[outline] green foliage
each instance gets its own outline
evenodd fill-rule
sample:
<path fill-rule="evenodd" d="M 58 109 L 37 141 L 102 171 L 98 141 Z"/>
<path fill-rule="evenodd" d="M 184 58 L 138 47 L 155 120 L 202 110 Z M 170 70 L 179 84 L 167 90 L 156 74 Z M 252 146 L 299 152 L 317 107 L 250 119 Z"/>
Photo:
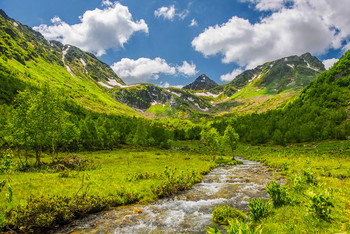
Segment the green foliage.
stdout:
<path fill-rule="evenodd" d="M 232 220 L 232 219 L 227 222 L 229 222 L 229 226 L 225 228 L 228 230 L 224 233 L 231 234 L 255 234 L 262 233 L 262 229 L 261 225 L 256 227 L 255 228 L 246 223 L 245 222 L 238 219 Z M 213 226 L 214 227 L 208 227 L 205 229 L 203 230 L 210 234 L 221 234 L 220 230 L 218 228 L 214 223 Z"/>
<path fill-rule="evenodd" d="M 266 218 L 271 212 L 271 208 L 272 208 L 269 200 L 263 200 L 260 198 L 256 198 L 258 199 L 253 199 L 249 200 L 249 214 L 252 220 L 257 221 L 258 221 L 263 218 Z"/>
<path fill-rule="evenodd" d="M 192 188 L 193 184 L 199 182 L 202 178 L 202 176 L 197 173 L 195 172 L 197 171 L 192 171 L 191 173 L 187 173 L 184 171 L 180 171 L 179 172 L 177 168 L 170 168 L 166 166 L 163 174 L 163 178 L 162 182 L 160 186 L 154 187 L 152 189 L 153 193 L 157 195 L 157 197 L 162 198 L 162 197 L 173 196 L 177 194 L 182 191 L 187 190 Z"/>
<path fill-rule="evenodd" d="M 258 234 L 262 233 L 262 229 L 261 225 L 256 227 L 252 227 L 248 224 L 243 221 L 239 220 L 235 219 L 237 220 L 231 220 L 229 221 L 229 225 L 227 229 L 227 233 L 230 234 Z"/>
<path fill-rule="evenodd" d="M 13 155 L 10 149 L 9 149 L 4 152 L 5 153 L 0 153 L 0 173 L 4 174 L 9 172 L 9 171 L 15 167 L 15 164 L 13 159 Z"/>
<path fill-rule="evenodd" d="M 331 207 L 334 207 L 333 203 L 331 202 L 331 198 L 328 191 L 326 189 L 325 191 L 317 193 L 310 191 L 306 194 L 308 199 L 308 203 L 307 205 L 309 212 L 315 216 L 316 218 L 330 222 L 332 220 L 331 215 Z"/>
<path fill-rule="evenodd" d="M 231 125 L 228 125 L 225 130 L 223 137 L 223 143 L 224 145 L 228 145 L 233 154 L 235 149 L 237 148 L 238 140 L 239 140 L 239 136 Z"/>
<path fill-rule="evenodd" d="M 219 149 L 220 143 L 220 136 L 218 132 L 215 128 L 205 128 L 201 131 L 200 136 L 201 134 L 201 140 L 204 141 L 207 147 L 211 153 L 213 157 L 213 161 L 215 161 L 215 151 Z"/>
<path fill-rule="evenodd" d="M 15 229 L 19 229 L 32 230 L 36 228 L 53 228 L 58 225 L 66 224 L 74 219 L 85 216 L 87 214 L 93 213 L 102 210 L 110 205 L 118 205 L 127 204 L 135 201 L 135 196 L 128 194 L 122 194 L 122 198 L 117 197 L 115 198 L 111 197 L 103 198 L 98 196 L 80 195 L 73 197 L 58 196 L 46 197 L 30 197 L 25 206 L 19 205 L 14 209 L 6 212 L 6 216 L 8 219 L 8 227 Z M 126 202 L 120 202 L 120 200 L 126 198 Z"/>
<path fill-rule="evenodd" d="M 245 222 L 247 219 L 246 215 L 243 212 L 236 209 L 226 204 L 222 204 L 224 205 L 216 206 L 214 210 L 213 209 L 213 214 L 212 218 L 214 222 L 221 224 L 228 224 L 229 220 L 233 219 L 237 219 L 243 222 Z"/>
<path fill-rule="evenodd" d="M 288 194 L 285 188 L 283 187 L 274 180 L 266 185 L 267 193 L 270 197 L 275 208 L 276 207 L 281 207 L 281 206 L 289 204 L 290 200 L 290 199 L 288 196 Z"/>
<path fill-rule="evenodd" d="M 273 211 L 260 223 L 263 227 L 264 233 L 345 233 L 349 232 L 349 222 L 348 211 L 346 207 L 349 203 L 350 191 L 348 184 L 350 176 L 350 161 L 348 160 L 350 151 L 350 141 L 325 141 L 305 144 L 291 144 L 286 147 L 271 145 L 262 146 L 242 145 L 240 144 L 236 152 L 242 155 L 246 155 L 247 159 L 261 161 L 263 164 L 272 168 L 278 168 L 275 172 L 276 177 L 282 175 L 287 180 L 281 189 L 288 191 L 287 195 L 290 199 L 289 205 L 271 209 Z M 280 171 L 283 167 L 288 164 L 288 170 Z"/>
<path fill-rule="evenodd" d="M 234 165 L 243 164 L 243 162 L 235 159 L 232 159 L 232 157 L 229 158 L 220 156 L 221 157 L 218 157 L 215 161 L 215 163 L 223 165 Z"/>
<path fill-rule="evenodd" d="M 218 228 L 214 223 L 213 226 L 214 227 L 205 227 L 207 228 L 203 230 L 210 234 L 221 234 L 220 230 Z"/>

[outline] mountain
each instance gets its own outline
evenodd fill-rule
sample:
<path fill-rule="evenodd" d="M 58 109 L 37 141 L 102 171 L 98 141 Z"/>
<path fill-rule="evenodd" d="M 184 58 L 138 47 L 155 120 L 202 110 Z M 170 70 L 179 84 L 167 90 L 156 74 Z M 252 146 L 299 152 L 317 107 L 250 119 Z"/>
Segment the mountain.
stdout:
<path fill-rule="evenodd" d="M 306 53 L 300 56 L 290 56 L 260 65 L 254 69 L 245 71 L 232 80 L 228 85 L 240 90 L 249 85 L 250 84 L 259 89 L 264 89 L 265 93 L 273 94 L 280 93 L 286 90 L 293 89 L 299 90 L 306 86 L 325 70 L 324 65 L 315 57 L 308 53 Z"/>
<path fill-rule="evenodd" d="M 13 19 L 6 15 L 4 11 L 0 10 L 0 75 L 2 79 L 0 81 L 0 103 L 10 104 L 18 91 L 28 87 L 36 89 L 40 84 L 47 83 L 52 87 L 56 88 L 72 101 L 83 107 L 94 111 L 138 116 L 141 114 L 124 104 L 117 102 L 108 88 L 113 88 L 109 84 L 124 86 L 124 82 L 119 78 L 109 66 L 96 58 L 93 54 L 85 52 L 76 47 L 69 45 L 64 45 L 59 42 L 51 41 L 47 41 L 41 34 Z"/>
<path fill-rule="evenodd" d="M 114 89 L 113 92 L 115 99 L 122 103 L 124 103 L 131 107 L 146 113 L 145 114 L 149 116 L 150 113 L 153 113 L 157 116 L 162 116 L 169 115 L 176 116 L 180 113 L 192 113 L 197 111 L 201 112 L 205 112 L 209 110 L 210 104 L 203 100 L 202 98 L 195 95 L 188 91 L 175 88 L 161 88 L 157 86 L 149 84 L 140 84 L 136 85 L 132 85 Z"/>
<path fill-rule="evenodd" d="M 214 81 L 209 78 L 209 77 L 204 74 L 203 74 L 196 78 L 196 80 L 189 84 L 183 87 L 183 89 L 198 90 L 208 90 L 214 88 L 219 85 Z"/>
<path fill-rule="evenodd" d="M 264 143 L 271 141 L 283 145 L 287 143 L 332 139 L 339 139 L 343 140 L 350 139 L 350 50 L 331 68 L 319 75 L 316 80 L 306 87 L 296 96 L 292 102 L 285 103 L 276 109 L 260 114 L 246 115 L 238 117 L 235 121 L 234 126 L 242 140 L 255 143 Z"/>
<path fill-rule="evenodd" d="M 308 53 L 298 56 L 291 56 L 268 62 L 253 69 L 244 71 L 228 84 L 219 86 L 209 91 L 219 93 L 218 97 L 216 101 L 216 105 L 214 109 L 216 114 L 223 115 L 243 115 L 249 113 L 259 113 L 274 109 L 286 101 L 291 100 L 298 95 L 303 88 L 307 86 L 316 79 L 318 75 L 325 71 L 324 65 L 315 57 Z"/>

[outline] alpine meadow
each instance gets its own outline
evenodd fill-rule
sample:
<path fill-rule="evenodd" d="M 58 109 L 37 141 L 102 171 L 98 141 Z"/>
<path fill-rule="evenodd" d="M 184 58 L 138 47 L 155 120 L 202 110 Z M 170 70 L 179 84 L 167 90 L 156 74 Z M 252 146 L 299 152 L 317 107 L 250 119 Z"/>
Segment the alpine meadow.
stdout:
<path fill-rule="evenodd" d="M 106 0 L 82 1 L 3 0 L 0 9 L 0 232 L 9 233 L 194 233 L 350 233 L 350 41 L 348 0 L 333 1 L 301 0 L 226 0 L 214 2 L 209 0 L 177 1 L 144 1 L 128 0 L 117 2 Z"/>

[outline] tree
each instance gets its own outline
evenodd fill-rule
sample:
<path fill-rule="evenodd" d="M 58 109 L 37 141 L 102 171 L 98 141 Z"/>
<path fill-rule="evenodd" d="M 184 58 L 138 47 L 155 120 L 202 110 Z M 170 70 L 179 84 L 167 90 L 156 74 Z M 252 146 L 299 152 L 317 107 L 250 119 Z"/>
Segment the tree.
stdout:
<path fill-rule="evenodd" d="M 201 136 L 201 140 L 205 142 L 213 157 L 213 161 L 215 161 L 215 151 L 218 150 L 218 149 L 220 145 L 220 136 L 216 129 L 211 127 L 211 128 L 206 127 L 205 129 L 204 127 L 200 134 Z"/>
<path fill-rule="evenodd" d="M 28 166 L 28 152 L 31 139 L 32 141 L 31 134 L 32 120 L 30 117 L 30 110 L 32 103 L 33 98 L 31 92 L 27 89 L 19 93 L 16 97 L 15 102 L 15 107 L 11 114 L 11 118 L 8 124 L 8 128 L 11 132 L 9 141 L 18 146 L 19 145 L 23 146 L 25 150 L 25 162 Z"/>
<path fill-rule="evenodd" d="M 234 160 L 234 151 L 237 147 L 239 138 L 239 136 L 236 132 L 234 128 L 230 125 L 228 125 L 225 130 L 223 138 L 223 144 L 229 146 L 232 152 L 232 160 Z"/>
<path fill-rule="evenodd" d="M 147 141 L 147 135 L 148 135 L 146 127 L 143 122 L 144 121 L 139 121 L 137 125 L 136 131 L 134 135 L 132 140 L 132 144 L 138 146 L 146 146 L 148 142 Z"/>

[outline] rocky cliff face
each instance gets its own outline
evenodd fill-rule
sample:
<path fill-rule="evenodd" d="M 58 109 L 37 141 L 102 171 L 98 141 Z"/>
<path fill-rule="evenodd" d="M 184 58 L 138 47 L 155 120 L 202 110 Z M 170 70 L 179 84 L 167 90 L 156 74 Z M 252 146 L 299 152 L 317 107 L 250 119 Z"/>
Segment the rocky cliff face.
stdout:
<path fill-rule="evenodd" d="M 214 81 L 209 78 L 209 77 L 204 74 L 202 74 L 193 82 L 183 87 L 183 89 L 198 90 L 208 90 L 216 87 L 219 85 Z"/>
<path fill-rule="evenodd" d="M 210 106 L 210 105 L 199 97 L 196 96 L 187 91 L 174 88 L 161 88 L 154 85 L 146 84 L 140 84 L 114 90 L 114 97 L 120 102 L 127 104 L 127 105 L 139 110 L 144 111 L 155 105 L 168 105 L 175 109 L 185 109 L 189 111 L 196 110 L 206 112 Z"/>

